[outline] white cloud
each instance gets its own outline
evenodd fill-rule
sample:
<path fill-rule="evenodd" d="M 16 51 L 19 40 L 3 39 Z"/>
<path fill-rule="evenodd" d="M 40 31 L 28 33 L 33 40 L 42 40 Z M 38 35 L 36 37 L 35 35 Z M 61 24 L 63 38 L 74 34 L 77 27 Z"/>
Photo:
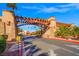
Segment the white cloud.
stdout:
<path fill-rule="evenodd" d="M 74 5 L 78 10 L 79 8 L 79 3 L 75 3 Z"/>
<path fill-rule="evenodd" d="M 72 4 L 61 5 L 58 7 L 66 8 L 70 7 L 79 8 L 79 3 L 70 3 Z"/>
<path fill-rule="evenodd" d="M 42 13 L 40 12 L 48 13 L 52 13 L 56 12 L 61 13 L 66 12 L 70 10 L 70 8 L 61 8 L 49 7 L 45 7 L 47 8 L 43 8 L 37 12 Z"/>
<path fill-rule="evenodd" d="M 30 9 L 40 9 L 36 7 L 38 6 L 24 6 L 21 8 Z"/>
<path fill-rule="evenodd" d="M 46 8 L 42 8 L 37 12 L 44 12 L 49 13 L 57 11 L 56 10 L 56 8 L 52 7 L 44 7 Z"/>
<path fill-rule="evenodd" d="M 39 7 L 35 6 L 24 6 L 21 8 L 28 9 L 38 9 L 38 10 L 46 7 L 44 6 L 37 6 Z"/>
<path fill-rule="evenodd" d="M 52 6 L 49 7 L 45 6 L 24 6 L 21 8 L 29 9 L 33 9 L 38 11 L 35 12 L 40 13 L 55 13 L 53 12 L 63 13 L 69 11 L 73 8 L 75 9 L 79 9 L 79 4 L 77 3 L 72 3 L 70 4 L 62 5 L 58 5 L 54 7 Z"/>
<path fill-rule="evenodd" d="M 62 5 L 58 6 L 63 8 L 66 7 L 64 8 L 68 7 L 71 7 L 75 5 L 71 3 L 71 4 Z"/>

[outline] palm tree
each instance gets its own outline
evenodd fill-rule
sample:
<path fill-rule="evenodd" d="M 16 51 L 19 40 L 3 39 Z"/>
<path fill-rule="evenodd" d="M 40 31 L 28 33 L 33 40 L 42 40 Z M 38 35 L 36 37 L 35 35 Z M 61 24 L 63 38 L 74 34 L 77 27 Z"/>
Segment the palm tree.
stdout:
<path fill-rule="evenodd" d="M 14 13 L 14 9 L 16 9 L 16 3 L 7 3 L 7 7 L 12 8 L 12 11 L 10 11 Z"/>

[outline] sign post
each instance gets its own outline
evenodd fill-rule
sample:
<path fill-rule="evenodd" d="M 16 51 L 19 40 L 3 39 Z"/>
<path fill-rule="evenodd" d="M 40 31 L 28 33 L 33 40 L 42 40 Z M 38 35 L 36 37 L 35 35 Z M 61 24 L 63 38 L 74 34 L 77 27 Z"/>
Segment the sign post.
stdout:
<path fill-rule="evenodd" d="M 16 44 L 18 44 L 18 55 L 21 56 L 22 56 L 22 47 L 21 36 L 17 36 L 16 39 Z"/>

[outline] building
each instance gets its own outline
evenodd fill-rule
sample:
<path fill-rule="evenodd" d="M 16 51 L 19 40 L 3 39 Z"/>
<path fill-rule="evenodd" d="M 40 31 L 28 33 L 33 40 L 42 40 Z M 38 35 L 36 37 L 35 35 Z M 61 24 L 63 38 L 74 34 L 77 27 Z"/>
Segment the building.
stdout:
<path fill-rule="evenodd" d="M 0 18 L 0 35 L 1 35 L 5 34 L 5 24 L 6 23 L 2 22 L 1 16 Z"/>
<path fill-rule="evenodd" d="M 15 20 L 13 14 L 11 12 L 4 10 L 3 9 L 2 16 L 0 18 L 0 35 L 8 35 L 8 37 L 7 41 L 11 41 L 11 40 L 15 39 L 16 35 L 16 31 Z"/>

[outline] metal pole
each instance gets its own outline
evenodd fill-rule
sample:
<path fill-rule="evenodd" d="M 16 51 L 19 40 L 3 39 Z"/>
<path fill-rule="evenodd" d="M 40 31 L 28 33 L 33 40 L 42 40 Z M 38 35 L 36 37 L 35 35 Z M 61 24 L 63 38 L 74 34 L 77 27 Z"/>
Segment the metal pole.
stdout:
<path fill-rule="evenodd" d="M 21 39 L 19 35 L 18 40 L 18 55 L 21 56 L 22 56 L 22 43 L 20 39 Z"/>
<path fill-rule="evenodd" d="M 21 57 L 23 54 L 23 41 L 21 41 Z"/>
<path fill-rule="evenodd" d="M 21 44 L 19 42 L 19 56 L 21 56 Z"/>
<path fill-rule="evenodd" d="M 19 56 L 22 56 L 21 49 L 21 42 L 19 42 Z"/>

